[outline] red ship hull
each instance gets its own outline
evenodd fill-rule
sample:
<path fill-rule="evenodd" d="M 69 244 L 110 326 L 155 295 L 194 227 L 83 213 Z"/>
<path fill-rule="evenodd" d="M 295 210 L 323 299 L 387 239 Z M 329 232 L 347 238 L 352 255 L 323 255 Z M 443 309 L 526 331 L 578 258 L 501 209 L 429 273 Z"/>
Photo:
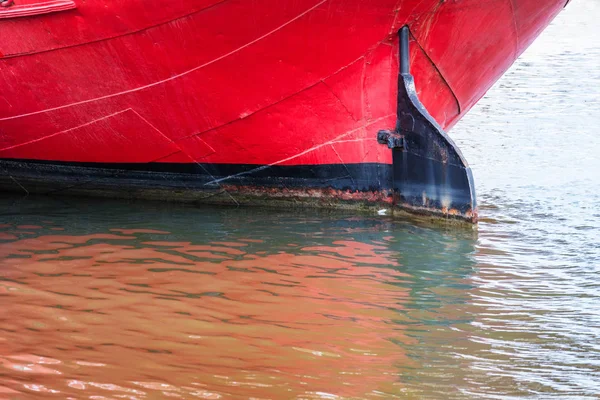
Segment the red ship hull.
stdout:
<path fill-rule="evenodd" d="M 377 131 L 397 125 L 399 55 L 397 31 L 407 25 L 411 32 L 410 64 L 420 102 L 443 129 L 450 129 L 490 88 L 565 5 L 565 0 L 493 0 L 489 1 L 389 0 L 307 0 L 285 1 L 184 0 L 168 3 L 142 1 L 24 0 L 0 10 L 0 149 L 2 184 L 6 189 L 40 192 L 161 197 L 240 203 L 256 200 L 304 200 L 327 204 L 353 202 L 378 205 L 393 203 L 392 152 L 377 142 Z"/>

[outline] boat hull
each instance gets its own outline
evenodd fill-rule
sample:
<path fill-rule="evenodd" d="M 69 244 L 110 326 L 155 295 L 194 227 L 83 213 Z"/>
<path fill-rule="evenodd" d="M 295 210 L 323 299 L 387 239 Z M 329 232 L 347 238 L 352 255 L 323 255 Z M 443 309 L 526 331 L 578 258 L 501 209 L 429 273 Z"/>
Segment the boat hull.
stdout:
<path fill-rule="evenodd" d="M 0 45 L 0 164 L 4 189 L 31 192 L 147 197 L 241 203 L 252 200 L 332 205 L 343 204 L 396 205 L 392 151 L 377 142 L 377 132 L 397 126 L 399 56 L 397 31 L 404 26 L 410 27 L 411 50 L 409 60 L 419 100 L 443 130 L 450 129 L 481 97 L 564 6 L 565 1 L 505 0 L 463 2 L 428 0 L 379 0 L 368 2 L 357 0 L 239 1 L 185 0 L 167 7 L 144 1 L 59 1 L 42 7 L 34 0 L 22 0 L 36 9 L 57 10 L 38 15 L 31 11 L 25 17 L 3 18 L 0 36 L 16 38 Z"/>

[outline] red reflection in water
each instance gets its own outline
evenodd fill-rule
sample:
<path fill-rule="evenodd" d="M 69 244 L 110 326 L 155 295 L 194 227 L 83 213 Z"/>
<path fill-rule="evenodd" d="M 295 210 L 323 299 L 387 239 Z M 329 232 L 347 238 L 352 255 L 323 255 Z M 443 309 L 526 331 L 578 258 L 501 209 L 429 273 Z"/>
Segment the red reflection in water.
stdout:
<path fill-rule="evenodd" d="M 267 398 L 389 397 L 400 392 L 396 366 L 409 360 L 391 340 L 409 342 L 399 327 L 391 322 L 408 293 L 392 283 L 405 278 L 391 267 L 397 265 L 387 247 L 342 240 L 326 246 L 296 247 L 281 245 L 276 253 L 256 239 L 199 244 L 167 241 L 142 241 L 136 234 L 166 232 L 135 229 L 113 229 L 112 233 L 77 236 L 51 235 L 20 239 L 9 229 L 0 240 L 14 240 L 0 244 L 0 296 L 2 303 L 0 318 L 0 398 L 15 395 L 36 398 L 225 398 L 232 396 Z"/>

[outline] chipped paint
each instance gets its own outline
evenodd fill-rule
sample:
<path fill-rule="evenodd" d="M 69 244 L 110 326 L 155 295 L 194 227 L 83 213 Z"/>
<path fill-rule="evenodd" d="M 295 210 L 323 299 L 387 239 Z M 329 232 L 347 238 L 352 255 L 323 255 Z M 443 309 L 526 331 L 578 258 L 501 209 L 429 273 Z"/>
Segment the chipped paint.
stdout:
<path fill-rule="evenodd" d="M 491 0 L 483 2 L 428 0 L 377 0 L 373 1 L 315 0 L 235 2 L 224 0 L 184 0 L 173 2 L 156 14 L 153 2 L 104 2 L 76 1 L 77 10 L 0 24 L 0 36 L 28 38 L 3 42 L 0 64 L 2 103 L 0 110 L 0 159 L 2 187 L 23 193 L 72 194 L 141 198 L 158 196 L 168 200 L 217 201 L 237 205 L 246 201 L 300 203 L 324 206 L 389 203 L 392 190 L 401 194 L 396 209 L 429 206 L 436 214 L 469 216 L 462 190 L 434 193 L 442 184 L 408 187 L 394 184 L 394 176 L 402 174 L 394 159 L 406 156 L 376 144 L 377 130 L 393 127 L 396 121 L 398 61 L 394 31 L 407 23 L 414 35 L 411 59 L 415 81 L 407 80 L 402 90 L 419 91 L 419 98 L 432 119 L 424 121 L 404 112 L 397 126 L 414 133 L 425 122 L 440 123 L 436 140 L 428 141 L 428 151 L 439 164 L 442 175 L 458 167 L 464 187 L 473 184 L 467 164 L 444 132 L 466 113 L 565 4 L 563 0 Z M 417 139 L 404 132 L 409 151 L 418 148 Z M 409 160 L 413 168 L 420 161 Z"/>

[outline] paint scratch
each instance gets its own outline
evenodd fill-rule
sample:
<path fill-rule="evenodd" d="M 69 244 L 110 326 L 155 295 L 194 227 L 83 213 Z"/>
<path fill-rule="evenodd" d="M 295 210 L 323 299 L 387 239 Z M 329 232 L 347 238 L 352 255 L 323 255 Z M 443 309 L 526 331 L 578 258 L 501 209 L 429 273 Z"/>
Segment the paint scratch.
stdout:
<path fill-rule="evenodd" d="M 279 26 L 251 41 L 235 49 L 212 60 L 190 69 L 165 79 L 131 89 L 102 96 L 91 99 L 81 101 L 33 112 L 21 114 L 9 117 L 0 118 L 0 121 L 15 119 L 62 109 L 74 106 L 86 104 L 106 99 L 136 92 L 166 83 L 167 82 L 183 77 L 226 58 L 243 50 L 257 43 L 289 25 L 316 9 L 329 0 L 321 0 L 320 2 Z"/>
<path fill-rule="evenodd" d="M 42 137 L 0 149 L 0 152 L 14 149 L 23 146 L 38 142 L 72 131 L 76 130 L 83 127 L 88 126 L 100 121 L 110 118 L 128 111 L 134 111 L 130 108 L 129 108 L 104 116 L 74 127 L 58 132 L 53 133 Z M 140 115 L 136 113 L 138 116 Z"/>
<path fill-rule="evenodd" d="M 16 183 L 19 187 L 25 191 L 27 197 L 30 193 L 29 192 L 19 181 L 12 176 L 13 175 L 8 174 L 9 178 Z"/>
<path fill-rule="evenodd" d="M 321 81 L 324 85 L 337 100 L 340 104 L 353 120 L 358 122 L 358 120 L 354 114 L 350 111 L 346 105 L 333 90 L 325 81 L 326 80 Z"/>
<path fill-rule="evenodd" d="M 261 171 L 273 166 L 278 165 L 297 158 L 326 146 L 333 144 L 350 135 L 367 127 L 365 125 L 340 135 L 331 140 L 305 150 L 294 155 L 269 164 L 265 165 L 246 171 L 231 175 L 206 183 L 205 185 L 216 184 L 231 179 Z M 395 115 L 395 114 L 389 114 L 369 122 L 369 125 L 388 118 Z"/>
<path fill-rule="evenodd" d="M 356 183 L 350 171 L 340 155 L 336 149 L 334 145 L 334 143 L 338 143 L 339 142 L 335 142 L 330 144 L 331 149 L 333 150 L 344 167 L 350 177 L 351 180 L 354 187 L 356 187 Z"/>
<path fill-rule="evenodd" d="M 131 110 L 137 115 L 160 134 L 168 140 L 175 146 L 193 162 L 197 165 L 214 181 L 215 177 L 211 174 L 205 166 L 200 163 L 193 157 L 189 154 L 180 146 L 152 124 L 138 113 L 134 110 Z M 227 191 L 228 190 L 222 189 L 229 196 L 236 206 L 239 206 L 239 202 L 234 198 L 232 194 Z M 208 147 L 214 152 L 216 151 L 203 140 L 197 136 L 197 139 L 202 141 Z"/>

